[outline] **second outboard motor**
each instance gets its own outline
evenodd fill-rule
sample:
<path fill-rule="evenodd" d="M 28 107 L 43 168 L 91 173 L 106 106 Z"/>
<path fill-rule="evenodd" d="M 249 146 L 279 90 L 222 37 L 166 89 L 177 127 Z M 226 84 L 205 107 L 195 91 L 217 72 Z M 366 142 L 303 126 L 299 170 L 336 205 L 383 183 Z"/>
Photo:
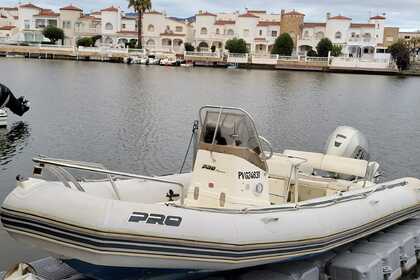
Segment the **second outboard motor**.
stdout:
<path fill-rule="evenodd" d="M 331 155 L 344 157 L 365 160 L 369 161 L 368 143 L 364 135 L 358 130 L 352 127 L 346 126 L 337 127 L 327 140 L 325 153 Z"/>

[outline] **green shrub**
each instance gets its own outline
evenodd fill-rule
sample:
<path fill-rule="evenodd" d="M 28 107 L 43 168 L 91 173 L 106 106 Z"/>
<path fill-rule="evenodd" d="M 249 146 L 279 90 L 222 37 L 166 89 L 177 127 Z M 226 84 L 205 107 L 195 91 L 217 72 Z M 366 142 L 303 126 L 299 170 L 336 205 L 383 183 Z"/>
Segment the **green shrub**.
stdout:
<path fill-rule="evenodd" d="M 404 40 L 400 40 L 395 43 L 391 45 L 388 49 L 389 52 L 396 61 L 397 66 L 400 70 L 404 70 L 408 68 L 410 64 L 410 51 L 409 47 L 405 41 Z"/>
<path fill-rule="evenodd" d="M 322 38 L 317 45 L 316 49 L 317 49 L 318 56 L 323 57 L 328 57 L 328 53 L 333 50 L 333 45 L 329 38 Z"/>
<path fill-rule="evenodd" d="M 55 26 L 48 26 L 43 29 L 42 33 L 44 37 L 50 40 L 52 44 L 56 44 L 57 41 L 60 40 L 64 41 L 64 31 L 61 29 Z"/>
<path fill-rule="evenodd" d="M 283 33 L 276 39 L 273 48 L 271 52 L 272 54 L 276 54 L 284 56 L 291 56 L 292 53 L 294 48 L 294 44 L 293 40 L 289 34 L 287 33 Z"/>
<path fill-rule="evenodd" d="M 248 53 L 248 48 L 247 48 L 245 40 L 236 38 L 226 40 L 225 49 L 229 50 L 230 53 Z"/>
<path fill-rule="evenodd" d="M 194 47 L 191 43 L 187 42 L 185 42 L 184 45 L 185 51 L 194 51 Z"/>
<path fill-rule="evenodd" d="M 90 47 L 93 45 L 93 42 L 91 37 L 84 37 L 77 40 L 77 46 Z"/>
<path fill-rule="evenodd" d="M 317 57 L 318 55 L 316 51 L 311 48 L 307 53 L 307 56 L 310 57 Z"/>
<path fill-rule="evenodd" d="M 332 47 L 331 51 L 331 55 L 335 57 L 337 57 L 341 55 L 342 53 L 342 47 L 343 46 L 339 45 L 334 44 Z"/>

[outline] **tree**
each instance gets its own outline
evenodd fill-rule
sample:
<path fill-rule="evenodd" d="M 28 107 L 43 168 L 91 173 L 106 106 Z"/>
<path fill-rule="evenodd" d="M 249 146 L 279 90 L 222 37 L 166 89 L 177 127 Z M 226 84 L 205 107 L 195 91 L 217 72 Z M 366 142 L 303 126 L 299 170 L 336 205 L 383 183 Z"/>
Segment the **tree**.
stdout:
<path fill-rule="evenodd" d="M 334 44 L 332 47 L 331 51 L 331 55 L 335 57 L 337 57 L 341 55 L 342 53 L 342 46 L 340 45 Z"/>
<path fill-rule="evenodd" d="M 287 33 L 282 33 L 275 41 L 271 54 L 277 54 L 285 56 L 291 56 L 292 52 L 293 52 L 294 44 L 293 40 L 289 34 Z"/>
<path fill-rule="evenodd" d="M 91 37 L 85 37 L 78 39 L 76 43 L 78 47 L 80 46 L 87 47 L 91 47 L 93 45 L 93 41 Z"/>
<path fill-rule="evenodd" d="M 186 43 L 185 41 L 184 46 L 185 51 L 194 51 L 194 47 L 191 43 L 187 42 Z"/>
<path fill-rule="evenodd" d="M 49 39 L 52 44 L 56 44 L 57 41 L 60 40 L 64 41 L 64 31 L 61 29 L 57 27 L 53 26 L 48 26 L 43 29 L 42 33 L 44 37 Z"/>
<path fill-rule="evenodd" d="M 317 45 L 316 49 L 317 49 L 318 56 L 323 57 L 328 57 L 328 53 L 333 50 L 333 45 L 331 41 L 327 38 L 322 38 Z"/>
<path fill-rule="evenodd" d="M 91 37 L 92 42 L 92 46 L 93 48 L 96 44 L 97 40 L 100 40 L 102 37 L 102 35 L 96 35 Z"/>
<path fill-rule="evenodd" d="M 130 39 L 128 43 L 125 45 L 129 47 L 127 48 L 131 48 L 134 49 L 136 47 L 137 41 L 136 39 Z"/>
<path fill-rule="evenodd" d="M 137 13 L 138 42 L 138 48 L 141 49 L 142 47 L 142 25 L 143 15 L 144 13 L 152 8 L 152 5 L 151 0 L 128 0 L 129 4 L 128 3 L 128 8 L 133 8 Z"/>
<path fill-rule="evenodd" d="M 246 43 L 244 39 L 233 38 L 226 41 L 225 48 L 226 49 L 231 53 L 247 53 L 248 51 L 248 47 L 247 49 Z"/>
<path fill-rule="evenodd" d="M 400 70 L 404 70 L 408 68 L 410 64 L 410 51 L 409 47 L 405 41 L 403 40 L 398 40 L 397 42 L 391 45 L 388 49 L 391 55 L 396 61 L 397 66 Z"/>
<path fill-rule="evenodd" d="M 317 57 L 318 56 L 317 52 L 313 49 L 312 48 L 308 51 L 307 52 L 307 56 L 310 57 Z"/>

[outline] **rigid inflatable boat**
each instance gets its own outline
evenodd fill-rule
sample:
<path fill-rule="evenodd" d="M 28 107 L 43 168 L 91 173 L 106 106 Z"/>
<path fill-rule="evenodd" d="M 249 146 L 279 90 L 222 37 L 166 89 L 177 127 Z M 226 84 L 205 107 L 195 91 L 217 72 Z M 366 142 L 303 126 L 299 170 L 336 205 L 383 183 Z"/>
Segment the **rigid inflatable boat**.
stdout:
<path fill-rule="evenodd" d="M 37 246 L 70 261 L 78 261 L 96 266 L 156 268 L 216 271 L 240 268 L 307 257 L 324 252 L 366 236 L 416 215 L 419 209 L 420 181 L 413 178 L 405 178 L 383 183 L 376 183 L 378 163 L 368 161 L 367 142 L 354 129 L 343 127 L 331 134 L 326 154 L 292 150 L 276 153 L 272 151 L 270 143 L 258 134 L 252 117 L 242 109 L 213 106 L 206 106 L 200 109 L 200 129 L 197 133 L 192 172 L 161 177 L 149 177 L 109 170 L 99 164 L 47 158 L 35 158 L 34 178 L 26 179 L 18 177 L 17 187 L 8 195 L 1 208 L 1 220 L 8 233 L 17 240 Z M 105 179 L 78 179 L 68 170 L 106 175 Z M 52 182 L 38 177 L 47 173 L 56 177 Z"/>

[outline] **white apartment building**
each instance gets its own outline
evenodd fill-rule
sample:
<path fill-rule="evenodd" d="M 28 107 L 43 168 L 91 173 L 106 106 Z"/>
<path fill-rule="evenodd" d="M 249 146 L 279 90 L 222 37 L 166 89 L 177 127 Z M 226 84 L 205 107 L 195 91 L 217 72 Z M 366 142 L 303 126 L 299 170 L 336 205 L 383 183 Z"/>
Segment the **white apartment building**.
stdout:
<path fill-rule="evenodd" d="M 342 45 L 344 54 L 356 57 L 371 55 L 384 46 L 384 30 L 385 16 L 372 16 L 367 23 L 354 23 L 351 18 L 340 15 L 332 17 L 328 15 L 325 22 L 304 22 L 305 15 L 296 11 L 272 13 L 262 10 L 247 10 L 243 13 L 238 12 L 222 13 L 212 13 L 205 11 L 199 11 L 191 21 L 170 17 L 163 13 L 155 11 L 146 12 L 143 16 L 143 45 L 147 50 L 184 52 L 184 43 L 189 42 L 198 50 L 207 51 L 214 47 L 217 51 L 225 49 L 226 41 L 235 37 L 244 39 L 250 52 L 257 54 L 269 54 L 277 37 L 283 32 L 289 33 L 294 40 L 297 52 L 303 52 L 315 47 L 322 38 L 327 37 L 335 44 Z M 78 6 L 70 5 L 60 8 L 59 13 L 30 4 L 22 4 L 15 8 L 0 8 L 0 40 L 35 42 L 47 41 L 42 35 L 43 28 L 49 25 L 57 26 L 63 29 L 65 33 L 64 45 L 75 45 L 79 38 L 98 35 L 102 36 L 101 43 L 116 47 L 123 46 L 131 40 L 137 41 L 137 18 L 135 14 L 126 14 L 118 7 L 112 6 L 86 15 Z"/>
<path fill-rule="evenodd" d="M 384 25 L 386 18 L 382 16 L 377 16 L 371 17 L 367 23 L 353 23 L 351 18 L 340 15 L 331 17 L 328 14 L 326 22 L 312 23 L 303 23 L 302 33 L 297 45 L 298 51 L 303 52 L 308 50 L 311 48 L 315 49 L 319 41 L 325 37 L 329 38 L 332 42 L 334 44 L 342 46 L 342 52 L 347 55 L 354 57 L 372 56 L 377 52 L 384 48 Z"/>
<path fill-rule="evenodd" d="M 201 11 L 196 15 L 196 19 L 193 24 L 193 36 L 192 44 L 199 50 L 209 50 L 213 45 L 218 49 L 223 50 L 227 40 L 231 39 L 235 37 L 245 39 L 249 50 L 256 53 L 265 53 L 270 51 L 273 45 L 275 40 L 280 34 L 280 14 L 270 14 L 265 11 L 247 10 L 242 15 L 238 12 L 232 13 L 221 13 L 215 14 Z"/>

